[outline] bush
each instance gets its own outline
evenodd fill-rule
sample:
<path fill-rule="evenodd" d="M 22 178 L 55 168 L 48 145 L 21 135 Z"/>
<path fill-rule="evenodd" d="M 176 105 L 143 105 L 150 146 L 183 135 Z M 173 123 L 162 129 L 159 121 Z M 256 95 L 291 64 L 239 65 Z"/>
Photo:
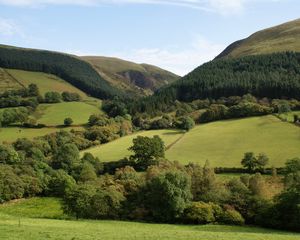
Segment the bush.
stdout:
<path fill-rule="evenodd" d="M 246 222 L 245 221 L 241 214 L 237 211 L 233 209 L 229 209 L 225 210 L 220 218 L 220 222 L 225 224 L 234 225 L 242 225 Z"/>
<path fill-rule="evenodd" d="M 65 119 L 64 120 L 64 125 L 67 126 L 71 126 L 73 122 L 72 118 L 67 118 Z"/>
<path fill-rule="evenodd" d="M 185 222 L 195 224 L 204 224 L 211 223 L 215 222 L 214 210 L 211 204 L 210 203 L 198 202 L 193 202 L 190 206 L 185 209 L 184 214 L 184 218 Z"/>

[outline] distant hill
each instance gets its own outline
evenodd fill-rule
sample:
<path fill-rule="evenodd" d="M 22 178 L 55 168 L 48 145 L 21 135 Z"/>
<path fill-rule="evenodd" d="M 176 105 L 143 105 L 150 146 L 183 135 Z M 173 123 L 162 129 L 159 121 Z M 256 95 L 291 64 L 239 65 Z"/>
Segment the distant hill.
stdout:
<path fill-rule="evenodd" d="M 266 54 L 274 53 L 278 52 L 293 51 L 300 52 L 300 19 L 292 21 L 273 27 L 257 32 L 245 39 L 237 41 L 228 46 L 217 58 L 240 57 L 251 55 Z"/>
<path fill-rule="evenodd" d="M 39 72 L 49 73 L 57 76 L 65 80 L 86 93 L 95 97 L 103 99 L 111 98 L 122 95 L 122 92 L 112 86 L 98 74 L 90 64 L 77 57 L 72 55 L 49 51 L 41 50 L 19 48 L 5 45 L 0 45 L 0 67 L 5 68 L 15 69 Z"/>
<path fill-rule="evenodd" d="M 84 60 L 90 63 L 98 72 L 102 77 L 114 86 L 120 89 L 139 95 L 148 95 L 159 88 L 176 80 L 179 79 L 179 76 L 155 66 L 150 65 L 146 64 L 138 64 L 120 59 L 116 58 L 104 57 L 99 57 L 88 56 L 84 57 L 80 57 Z"/>

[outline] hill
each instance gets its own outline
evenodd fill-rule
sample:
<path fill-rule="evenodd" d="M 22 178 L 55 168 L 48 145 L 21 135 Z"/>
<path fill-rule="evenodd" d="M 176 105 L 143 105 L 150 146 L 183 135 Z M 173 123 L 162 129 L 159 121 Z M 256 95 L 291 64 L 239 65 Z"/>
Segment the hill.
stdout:
<path fill-rule="evenodd" d="M 84 60 L 90 63 L 98 72 L 103 78 L 119 89 L 127 91 L 133 94 L 144 95 L 148 95 L 159 88 L 180 78 L 179 76 L 155 66 L 150 65 L 146 64 L 138 64 L 120 59 L 116 58 L 104 57 L 97 57 L 87 56 L 85 57 L 80 57 Z"/>
<path fill-rule="evenodd" d="M 300 156 L 299 141 L 300 128 L 289 123 L 283 122 L 277 118 L 270 115 L 270 116 L 247 118 L 248 119 L 222 121 L 199 125 L 184 135 L 180 132 L 164 130 L 150 131 L 139 133 L 135 135 L 125 137 L 104 145 L 86 150 L 86 152 L 90 152 L 101 159 L 101 161 L 111 161 L 118 160 L 130 155 L 127 149 L 132 145 L 132 139 L 138 135 L 147 136 L 159 135 L 164 140 L 167 147 L 166 155 L 167 159 L 185 164 L 192 162 L 203 165 L 208 159 L 213 167 L 241 167 L 240 162 L 245 152 L 253 151 L 257 154 L 263 152 L 270 157 L 270 164 L 278 167 L 282 167 L 287 159 Z"/>
<path fill-rule="evenodd" d="M 176 239 L 204 240 L 208 239 L 233 240 L 237 239 L 254 240 L 262 239 L 271 240 L 294 240 L 299 239 L 299 234 L 254 227 L 246 227 L 218 225 L 185 225 L 153 224 L 115 221 L 67 220 L 56 220 L 67 217 L 62 213 L 59 199 L 51 198 L 34 198 L 5 204 L 0 207 L 0 238 L 14 240 L 21 239 L 26 240 L 49 239 L 67 239 L 78 239 L 85 240 L 92 239 L 99 240 L 103 239 L 110 240 L 131 240 L 136 239 L 155 240 Z"/>
<path fill-rule="evenodd" d="M 0 67 L 5 68 L 15 69 L 47 73 L 55 75 L 61 78 L 88 94 L 103 99 L 112 98 L 115 96 L 121 96 L 122 94 L 119 90 L 113 87 L 97 73 L 91 65 L 77 57 L 72 55 L 49 51 L 41 50 L 19 48 L 5 45 L 0 45 Z"/>
<path fill-rule="evenodd" d="M 174 100 L 189 102 L 199 99 L 218 99 L 223 97 L 238 96 L 242 96 L 249 93 L 256 97 L 262 98 L 266 97 L 271 99 L 284 98 L 291 98 L 300 99 L 300 53 L 284 52 L 286 53 L 278 53 L 263 55 L 248 56 L 239 58 L 225 59 L 218 59 L 204 64 L 179 80 L 169 85 L 158 90 L 154 95 L 139 101 L 131 107 L 132 112 L 144 112 L 151 113 L 164 110 L 168 106 L 174 104 Z"/>
<path fill-rule="evenodd" d="M 224 58 L 241 57 L 250 55 L 267 54 L 279 52 L 292 51 L 300 52 L 300 19 L 292 21 L 273 27 L 257 32 L 245 39 L 237 41 L 228 46 L 217 58 Z"/>

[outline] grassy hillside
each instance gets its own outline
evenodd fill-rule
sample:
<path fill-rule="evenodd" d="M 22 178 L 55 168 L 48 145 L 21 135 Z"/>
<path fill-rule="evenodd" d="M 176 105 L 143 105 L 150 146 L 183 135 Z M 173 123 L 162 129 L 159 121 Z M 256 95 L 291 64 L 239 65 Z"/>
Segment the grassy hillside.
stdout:
<path fill-rule="evenodd" d="M 249 37 L 245 39 L 236 42 L 227 47 L 217 58 L 226 57 L 239 57 L 251 55 L 264 54 L 287 51 L 296 51 L 300 52 L 300 19 L 298 19 L 293 21 L 285 23 L 281 25 L 266 29 L 255 33 Z"/>
<path fill-rule="evenodd" d="M 136 134 L 130 135 L 116 140 L 107 144 L 92 148 L 82 152 L 82 156 L 84 152 L 89 152 L 100 158 L 101 161 L 112 161 L 119 160 L 127 156 L 129 156 L 132 154 L 127 150 L 132 144 L 132 140 L 137 136 L 144 136 L 153 137 L 154 135 L 158 135 L 162 138 L 165 143 L 166 147 L 173 143 L 181 137 L 182 137 L 183 133 L 181 131 L 173 130 L 154 130 L 152 131 L 147 131 Z"/>
<path fill-rule="evenodd" d="M 179 76 L 167 71 L 157 67 L 151 65 L 143 64 L 138 64 L 120 59 L 116 58 L 102 57 L 94 57 L 88 56 L 86 57 L 82 57 L 82 59 L 90 63 L 98 72 L 102 76 L 113 85 L 121 89 L 137 94 L 142 95 L 151 93 L 154 90 L 178 79 Z"/>
<path fill-rule="evenodd" d="M 210 239 L 231 240 L 239 239 L 250 240 L 294 240 L 299 239 L 299 234 L 252 227 L 223 226 L 219 225 L 181 225 L 153 224 L 129 222 L 113 221 L 92 221 L 84 220 L 74 221 L 43 219 L 46 218 L 62 218 L 64 217 L 60 208 L 59 200 L 52 198 L 35 199 L 22 200 L 12 203 L 0 205 L 0 239 L 19 240 L 17 239 L 28 240 L 51 239 L 62 240 L 69 239 L 88 240 L 92 239 L 99 240 L 138 240 L 142 239 L 149 240 L 164 240 L 168 239 L 181 240 L 185 239 L 194 240 L 205 240 Z"/>
<path fill-rule="evenodd" d="M 39 136 L 43 136 L 52 133 L 59 131 L 62 129 L 66 131 L 69 131 L 73 129 L 78 130 L 82 130 L 82 127 L 76 127 L 58 128 L 54 127 L 52 128 L 32 129 L 27 128 L 11 127 L 8 127 L 4 128 L 0 128 L 0 143 L 3 142 L 12 142 L 19 138 L 25 138 L 32 139 Z"/>
<path fill-rule="evenodd" d="M 5 70 L 7 69 L 0 68 L 0 93 L 9 90 L 15 90 L 23 88 L 24 87 Z"/>
<path fill-rule="evenodd" d="M 288 123 L 283 122 L 273 116 L 266 116 L 235 120 L 221 121 L 200 125 L 196 127 L 182 137 L 181 133 L 172 133 L 165 131 L 156 131 L 144 132 L 139 135 L 158 135 L 162 137 L 167 146 L 174 143 L 166 152 L 166 156 L 169 160 L 178 161 L 186 164 L 190 162 L 198 163 L 203 165 L 208 158 L 212 166 L 219 167 L 241 167 L 240 162 L 245 152 L 252 151 L 256 153 L 265 152 L 270 158 L 270 166 L 273 165 L 277 167 L 283 166 L 287 159 L 300 156 L 300 128 Z M 127 148 L 132 145 L 132 139 L 137 135 L 132 135 L 98 147 L 87 150 L 97 156 L 103 161 L 117 160 L 129 155 Z"/>
<path fill-rule="evenodd" d="M 117 95 L 121 96 L 122 94 L 120 91 L 113 87 L 97 73 L 92 66 L 88 63 L 75 56 L 67 54 L 56 52 L 41 50 L 19 48 L 5 45 L 0 45 L 0 67 L 5 68 L 24 70 L 38 72 L 42 72 L 52 74 L 60 77 L 88 94 L 102 99 L 111 98 Z"/>
<path fill-rule="evenodd" d="M 62 102 L 64 103 L 52 104 L 40 104 L 37 109 L 35 115 L 38 123 L 46 124 L 47 126 L 51 126 L 62 125 L 65 118 L 69 117 L 73 119 L 73 124 L 76 125 L 86 124 L 88 121 L 90 115 L 95 114 L 100 114 L 101 112 L 99 108 L 95 106 L 88 104 L 84 102 Z"/>
<path fill-rule="evenodd" d="M 10 75 L 13 80 L 18 82 L 20 85 L 27 86 L 32 83 L 37 85 L 38 86 L 41 93 L 42 94 L 43 94 L 49 91 L 54 91 L 59 92 L 61 93 L 65 91 L 78 93 L 82 98 L 86 98 L 87 96 L 84 92 L 67 82 L 60 78 L 54 75 L 40 72 L 35 72 L 19 70 L 9 69 L 5 69 L 6 73 Z"/>

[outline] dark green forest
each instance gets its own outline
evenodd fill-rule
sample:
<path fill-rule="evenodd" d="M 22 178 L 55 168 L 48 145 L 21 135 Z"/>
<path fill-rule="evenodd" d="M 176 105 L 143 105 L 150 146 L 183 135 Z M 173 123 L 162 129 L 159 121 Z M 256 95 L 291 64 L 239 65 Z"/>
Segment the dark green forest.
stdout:
<path fill-rule="evenodd" d="M 120 91 L 114 88 L 107 82 L 87 63 L 71 55 L 54 52 L 38 50 L 31 50 L 0 45 L 0 67 L 48 73 L 56 75 L 67 81 L 78 88 L 90 95 L 102 99 L 107 99 L 121 95 Z"/>
<path fill-rule="evenodd" d="M 254 96 L 262 98 L 265 97 L 272 99 L 278 99 L 282 98 L 293 99 L 291 98 L 300 99 L 300 53 L 285 52 L 273 54 L 256 56 L 249 56 L 241 58 L 223 60 L 223 59 L 211 61 L 199 67 L 178 81 L 159 90 L 152 96 L 136 103 L 131 108 L 133 112 L 152 112 L 155 110 L 160 110 L 164 111 L 165 106 L 168 106 L 176 100 L 187 102 L 199 99 L 218 99 L 222 97 L 238 96 L 242 96 L 249 93 Z"/>

